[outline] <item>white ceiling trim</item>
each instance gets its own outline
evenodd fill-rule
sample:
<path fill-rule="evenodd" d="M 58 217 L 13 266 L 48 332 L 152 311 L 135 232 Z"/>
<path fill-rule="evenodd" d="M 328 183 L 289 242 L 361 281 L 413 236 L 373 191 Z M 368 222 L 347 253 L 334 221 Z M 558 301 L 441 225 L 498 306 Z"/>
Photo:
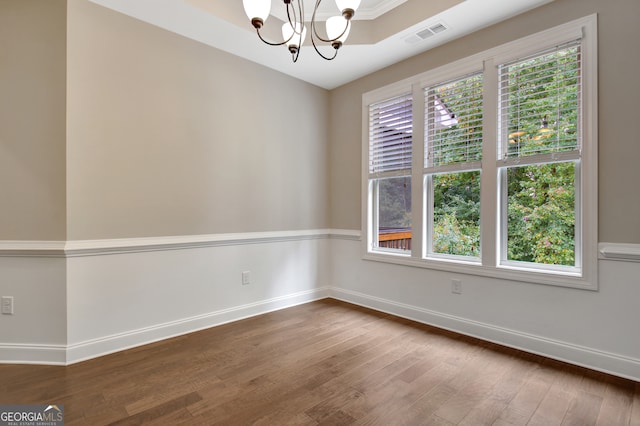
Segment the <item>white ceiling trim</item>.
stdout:
<path fill-rule="evenodd" d="M 372 45 L 345 45 L 336 59 L 332 61 L 325 61 L 316 54 L 311 46 L 303 46 L 297 63 L 292 63 L 290 53 L 284 48 L 267 46 L 260 42 L 254 32 L 237 26 L 221 18 L 180 0 L 89 0 L 96 3 L 151 24 L 214 47 L 326 89 L 333 89 L 397 62 L 426 51 L 440 45 L 554 0 L 466 0 L 443 12 Z M 416 43 L 407 43 L 406 38 L 425 28 L 439 22 L 445 23 L 449 28 L 443 32 Z"/>
<path fill-rule="evenodd" d="M 363 1 L 354 16 L 353 20 L 371 20 L 376 19 L 386 13 L 406 2 L 407 0 L 370 0 Z M 334 0 L 325 0 L 321 5 L 317 13 L 316 18 L 318 20 L 324 21 L 332 16 L 338 15 L 339 13 Z M 272 4 L 271 15 L 283 21 L 287 20 L 285 5 L 279 0 L 272 0 Z M 306 0 L 304 4 L 306 15 L 306 20 L 310 22 L 314 4 L 316 0 Z"/>
<path fill-rule="evenodd" d="M 395 8 L 406 2 L 408 0 L 387 0 L 389 1 L 384 1 L 377 4 L 373 7 L 364 6 L 359 9 L 353 19 L 366 20 L 371 20 L 376 19 L 381 16 Z"/>

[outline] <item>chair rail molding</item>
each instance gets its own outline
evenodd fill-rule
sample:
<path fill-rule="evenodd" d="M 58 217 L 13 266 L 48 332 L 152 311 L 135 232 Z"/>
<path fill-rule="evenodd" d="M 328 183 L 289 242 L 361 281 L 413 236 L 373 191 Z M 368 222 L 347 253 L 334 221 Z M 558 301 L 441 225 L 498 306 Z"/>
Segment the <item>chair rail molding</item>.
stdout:
<path fill-rule="evenodd" d="M 599 259 L 610 260 L 623 261 L 640 262 L 640 244 L 620 243 L 599 243 L 598 249 L 599 253 Z"/>
<path fill-rule="evenodd" d="M 298 241 L 317 239 L 339 238 L 344 239 L 359 239 L 359 231 L 324 229 L 308 229 L 304 230 L 293 230 L 258 232 L 209 234 L 126 238 L 85 240 L 52 241 L 18 240 L 0 240 L 0 257 L 68 257 L 93 256 L 111 254 L 184 249 L 249 244 L 259 244 L 275 242 Z"/>

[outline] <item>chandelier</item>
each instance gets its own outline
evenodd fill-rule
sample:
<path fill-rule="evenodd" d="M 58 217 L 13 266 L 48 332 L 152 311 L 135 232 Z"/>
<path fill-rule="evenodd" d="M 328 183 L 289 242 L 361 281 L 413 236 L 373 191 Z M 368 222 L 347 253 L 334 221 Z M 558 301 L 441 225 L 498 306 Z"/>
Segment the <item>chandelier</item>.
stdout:
<path fill-rule="evenodd" d="M 287 20 L 282 27 L 283 42 L 270 42 L 263 37 L 260 31 L 270 14 L 271 0 L 243 0 L 245 12 L 256 30 L 258 36 L 264 43 L 274 46 L 286 45 L 292 56 L 293 62 L 297 62 L 301 47 L 305 40 L 307 32 L 305 24 L 304 0 L 283 0 L 287 14 Z M 351 25 L 351 21 L 361 0 L 335 0 L 336 4 L 341 15 L 330 17 L 326 22 L 326 36 L 320 35 L 317 30 L 316 14 L 322 0 L 316 0 L 310 23 L 311 42 L 316 52 L 326 60 L 332 60 L 337 56 L 338 50 L 348 37 Z M 334 50 L 333 55 L 324 55 L 317 46 L 322 42 L 331 45 Z"/>

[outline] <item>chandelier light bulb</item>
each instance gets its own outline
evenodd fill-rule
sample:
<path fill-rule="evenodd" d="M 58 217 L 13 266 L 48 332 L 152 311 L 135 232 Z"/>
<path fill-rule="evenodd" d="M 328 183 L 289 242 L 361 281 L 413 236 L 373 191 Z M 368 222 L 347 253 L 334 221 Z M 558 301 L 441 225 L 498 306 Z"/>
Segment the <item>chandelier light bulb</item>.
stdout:
<path fill-rule="evenodd" d="M 326 24 L 326 29 L 328 37 L 332 42 L 332 46 L 337 49 L 345 42 L 349 34 L 350 28 L 350 21 L 342 16 L 334 16 L 327 19 Z"/>
<path fill-rule="evenodd" d="M 319 56 L 328 61 L 335 59 L 340 48 L 348 37 L 351 27 L 351 20 L 362 0 L 335 0 L 341 14 L 330 18 L 326 21 L 326 36 L 322 36 L 322 32 L 318 32 L 318 23 L 316 19 L 316 13 L 321 1 L 316 0 L 310 22 L 306 20 L 303 0 L 281 0 L 280 4 L 284 7 L 287 18 L 282 27 L 283 41 L 272 41 L 264 37 L 262 29 L 270 13 L 271 7 L 271 0 L 243 0 L 244 10 L 256 32 L 259 39 L 266 44 L 272 46 L 281 46 L 286 45 L 292 55 L 293 63 L 297 62 L 300 51 L 300 47 L 304 44 L 307 32 L 304 22 L 309 22 L 310 28 L 311 45 Z M 323 45 L 334 47 L 330 49 L 318 48 Z"/>
<path fill-rule="evenodd" d="M 243 4 L 246 15 L 250 19 L 253 26 L 258 29 L 261 28 L 264 23 L 267 19 L 269 15 L 271 6 L 271 0 L 243 0 Z"/>
<path fill-rule="evenodd" d="M 335 0 L 338 8 L 343 15 L 346 19 L 350 20 L 360 4 L 361 0 Z"/>
<path fill-rule="evenodd" d="M 282 33 L 284 40 L 288 40 L 287 45 L 289 49 L 294 54 L 298 49 L 305 41 L 307 31 L 305 26 L 303 26 L 298 22 L 295 23 L 295 30 L 289 22 L 285 22 L 282 27 Z"/>

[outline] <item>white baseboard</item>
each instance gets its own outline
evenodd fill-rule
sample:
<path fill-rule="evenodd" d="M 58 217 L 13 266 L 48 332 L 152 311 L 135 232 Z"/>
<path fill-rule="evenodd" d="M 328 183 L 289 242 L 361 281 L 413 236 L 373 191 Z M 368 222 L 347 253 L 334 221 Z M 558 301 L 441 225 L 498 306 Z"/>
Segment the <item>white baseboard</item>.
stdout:
<path fill-rule="evenodd" d="M 487 324 L 417 307 L 348 290 L 332 287 L 330 293 L 330 297 L 397 316 L 498 344 L 536 354 L 561 361 L 633 380 L 640 381 L 640 360 L 559 341 Z"/>
<path fill-rule="evenodd" d="M 2 363 L 17 364 L 68 365 L 116 352 L 262 314 L 329 297 L 390 314 L 506 346 L 636 381 L 640 381 L 640 360 L 495 326 L 360 293 L 335 287 L 325 287 L 220 310 L 202 315 L 140 329 L 66 346 L 60 345 L 0 344 L 0 359 Z"/>
<path fill-rule="evenodd" d="M 1 363 L 8 364 L 26 364 L 49 365 L 66 365 L 66 345 L 48 345 L 26 344 L 14 344 L 0 343 L 0 357 Z"/>
<path fill-rule="evenodd" d="M 9 364 L 68 365 L 116 352 L 205 329 L 231 322 L 313 301 L 328 297 L 329 288 L 319 288 L 212 312 L 202 315 L 140 329 L 70 345 L 45 345 L 0 343 L 0 363 Z"/>
<path fill-rule="evenodd" d="M 329 288 L 318 288 L 230 308 L 176 321 L 169 322 L 127 332 L 69 345 L 66 349 L 66 361 L 67 365 L 166 339 L 213 327 L 227 323 L 270 312 L 321 299 L 328 297 Z"/>

